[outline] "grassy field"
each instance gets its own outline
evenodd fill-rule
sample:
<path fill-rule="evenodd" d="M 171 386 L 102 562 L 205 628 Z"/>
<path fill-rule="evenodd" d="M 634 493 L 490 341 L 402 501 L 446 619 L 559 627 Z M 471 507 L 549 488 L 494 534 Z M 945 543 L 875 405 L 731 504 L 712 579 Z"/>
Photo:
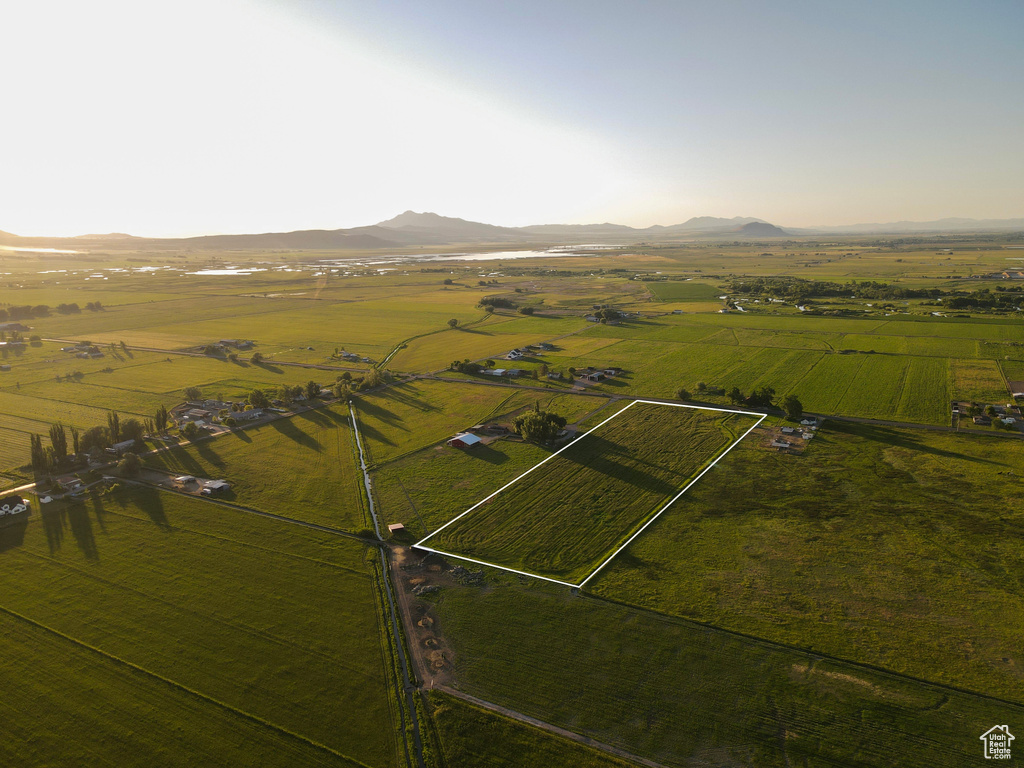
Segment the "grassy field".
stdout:
<path fill-rule="evenodd" d="M 133 765 L 258 764 L 396 766 L 400 749 L 378 623 L 372 564 L 362 544 L 170 494 L 140 488 L 34 513 L 26 529 L 4 528 L 0 551 L 5 577 L 0 585 L 0 619 L 8 639 L 8 663 L 3 664 L 5 735 L 0 751 L 15 757 L 8 764 L 67 764 L 76 755 L 89 764 Z"/>
<path fill-rule="evenodd" d="M 946 690 L 711 629 L 680 620 L 592 598 L 571 596 L 564 588 L 488 571 L 486 586 L 446 588 L 436 599 L 436 610 L 454 654 L 458 689 L 671 766 L 713 765 L 800 766 L 965 766 L 981 759 L 977 737 L 994 723 L 1024 716 L 1023 708 Z"/>
<path fill-rule="evenodd" d="M 677 494 L 691 478 L 755 423 L 756 418 L 744 415 L 643 403 L 637 403 L 618 415 L 427 540 L 429 547 L 553 578 L 578 582 L 587 576 L 663 504 Z"/>
<path fill-rule="evenodd" d="M 355 406 L 359 415 L 361 432 L 372 463 L 380 464 L 436 444 L 479 423 L 501 419 L 528 407 L 540 406 L 566 416 L 571 422 L 603 404 L 603 399 L 556 392 L 551 394 L 531 392 L 478 384 L 422 380 L 393 386 L 383 391 L 355 399 Z"/>
<path fill-rule="evenodd" d="M 625 768 L 634 764 L 545 731 L 477 707 L 453 696 L 433 691 L 430 695 L 431 717 L 440 741 L 446 765 L 467 768 L 550 768 L 554 766 L 580 766 L 584 768 Z"/>
<path fill-rule="evenodd" d="M 307 411 L 287 419 L 279 419 L 262 426 L 234 431 L 227 435 L 150 455 L 145 460 L 146 466 L 174 473 L 227 480 L 232 488 L 220 498 L 272 513 L 353 531 L 371 527 L 362 497 L 361 479 L 354 451 L 354 440 L 346 408 L 330 407 Z"/>
<path fill-rule="evenodd" d="M 784 455 L 761 448 L 756 440 L 745 440 L 587 585 L 597 595 L 961 687 L 1021 701 L 1024 663 L 1017 631 L 1024 618 L 1024 587 L 1017 566 L 1024 554 L 1024 485 L 1019 472 L 1024 456 L 1024 443 L 1015 440 L 908 431 L 829 422 L 801 455 Z"/>

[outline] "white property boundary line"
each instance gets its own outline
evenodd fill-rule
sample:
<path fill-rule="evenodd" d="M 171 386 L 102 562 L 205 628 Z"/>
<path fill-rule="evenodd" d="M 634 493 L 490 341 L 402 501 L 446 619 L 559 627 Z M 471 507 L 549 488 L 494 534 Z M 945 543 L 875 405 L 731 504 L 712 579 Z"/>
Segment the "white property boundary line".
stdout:
<path fill-rule="evenodd" d="M 452 557 L 457 559 L 559 584 L 573 588 L 580 588 L 610 562 L 721 459 L 739 443 L 766 418 L 768 414 L 737 410 L 638 399 L 632 401 L 625 407 L 550 455 L 529 469 L 414 544 L 414 548 Z M 576 584 L 480 560 L 425 546 L 426 541 L 491 499 L 562 452 L 575 444 L 608 422 L 624 413 L 637 403 L 755 416 L 759 417 L 756 422 L 735 440 L 695 477 L 675 496 L 667 502 L 631 536 L 580 583 Z"/>

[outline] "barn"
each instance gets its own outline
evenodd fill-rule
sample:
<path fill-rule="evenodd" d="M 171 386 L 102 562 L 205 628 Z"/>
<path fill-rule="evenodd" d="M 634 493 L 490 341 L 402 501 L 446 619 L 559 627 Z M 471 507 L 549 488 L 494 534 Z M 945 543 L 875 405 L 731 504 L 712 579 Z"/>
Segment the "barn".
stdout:
<path fill-rule="evenodd" d="M 460 433 L 447 441 L 447 446 L 458 448 L 467 448 L 481 443 L 481 439 L 476 435 L 469 433 Z"/>

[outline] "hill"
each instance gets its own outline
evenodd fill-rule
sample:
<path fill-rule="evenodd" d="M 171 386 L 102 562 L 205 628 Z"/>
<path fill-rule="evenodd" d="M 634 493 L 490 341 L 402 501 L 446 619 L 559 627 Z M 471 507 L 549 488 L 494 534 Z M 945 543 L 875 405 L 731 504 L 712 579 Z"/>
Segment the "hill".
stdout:
<path fill-rule="evenodd" d="M 789 236 L 786 231 L 770 223 L 757 221 L 744 224 L 730 231 L 737 234 L 746 236 L 769 237 Z"/>

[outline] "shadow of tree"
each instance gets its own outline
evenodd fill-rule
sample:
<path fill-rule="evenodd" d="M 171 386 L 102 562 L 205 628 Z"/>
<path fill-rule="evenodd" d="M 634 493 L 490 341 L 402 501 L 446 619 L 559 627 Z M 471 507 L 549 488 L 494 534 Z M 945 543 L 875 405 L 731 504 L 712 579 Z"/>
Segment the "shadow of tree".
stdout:
<path fill-rule="evenodd" d="M 28 527 L 29 519 L 30 515 L 26 513 L 17 516 L 11 521 L 0 524 L 0 553 L 4 552 L 23 545 L 26 531 Z"/>
<path fill-rule="evenodd" d="M 296 424 L 294 419 L 279 419 L 270 422 L 274 429 L 290 439 L 303 446 L 319 453 L 323 451 L 323 446 L 317 439 L 305 432 Z"/>

